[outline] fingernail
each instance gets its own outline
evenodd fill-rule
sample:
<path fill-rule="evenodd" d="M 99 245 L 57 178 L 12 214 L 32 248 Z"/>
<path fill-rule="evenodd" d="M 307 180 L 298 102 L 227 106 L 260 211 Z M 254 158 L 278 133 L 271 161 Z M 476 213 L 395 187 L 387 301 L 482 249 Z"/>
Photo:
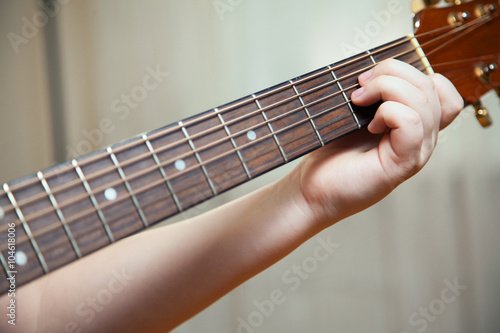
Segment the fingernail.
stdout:
<path fill-rule="evenodd" d="M 362 95 L 365 89 L 366 88 L 362 87 L 354 91 L 351 95 L 351 99 L 355 99 Z"/>
<path fill-rule="evenodd" d="M 373 73 L 373 69 L 370 69 L 370 70 L 363 73 L 358 77 L 358 81 L 361 83 L 363 83 L 369 80 Z"/>

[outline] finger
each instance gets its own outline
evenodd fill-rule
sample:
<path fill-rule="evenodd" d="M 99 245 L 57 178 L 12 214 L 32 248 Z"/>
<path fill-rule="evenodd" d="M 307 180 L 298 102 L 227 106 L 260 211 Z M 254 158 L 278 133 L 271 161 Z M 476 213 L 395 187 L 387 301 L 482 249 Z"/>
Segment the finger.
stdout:
<path fill-rule="evenodd" d="M 389 177 L 408 178 L 421 168 L 429 158 L 431 151 L 422 150 L 424 139 L 424 130 L 422 120 L 420 116 L 416 111 L 409 107 L 396 102 L 389 101 L 382 104 L 379 108 L 373 120 L 368 126 L 368 130 L 372 133 L 377 134 L 385 132 L 390 129 L 385 135 L 379 146 L 379 155 L 380 161 Z"/>
<path fill-rule="evenodd" d="M 438 96 L 440 101 L 441 110 L 440 129 L 447 127 L 458 115 L 463 108 L 464 107 L 464 103 L 462 98 L 452 83 L 446 78 L 440 74 L 433 74 L 428 77 L 434 82 L 437 89 Z"/>
<path fill-rule="evenodd" d="M 354 104 L 361 106 L 368 106 L 380 101 L 394 101 L 406 106 L 414 110 L 419 113 L 423 123 L 426 134 L 430 135 L 438 130 L 440 115 L 434 113 L 439 113 L 438 107 L 439 105 L 437 94 L 430 94 L 430 96 L 409 82 L 401 78 L 393 76 L 382 75 L 371 80 L 363 87 L 353 92 L 351 98 Z"/>
<path fill-rule="evenodd" d="M 424 123 L 427 129 L 432 129 L 433 137 L 435 140 L 437 137 L 437 133 L 441 119 L 440 109 L 436 106 L 439 106 L 437 89 L 433 80 L 416 68 L 404 62 L 394 59 L 388 59 L 381 62 L 371 70 L 359 76 L 359 81 L 361 86 L 365 86 L 371 81 L 383 76 L 393 77 L 397 77 L 411 84 L 419 89 L 422 93 L 415 95 L 405 94 L 406 97 L 416 102 L 421 102 L 423 108 L 414 108 L 418 106 L 413 104 L 414 109 L 418 112 L 424 112 L 433 111 L 424 116 Z M 435 103 L 435 107 L 429 107 Z M 413 107 L 407 103 L 403 104 Z"/>
<path fill-rule="evenodd" d="M 351 99 L 356 105 L 363 106 L 368 106 L 380 101 L 395 101 L 410 107 L 413 108 L 421 108 L 422 104 L 421 103 L 427 99 L 423 92 L 406 80 L 397 76 L 381 75 L 370 80 L 360 88 L 354 91 L 351 95 Z"/>
<path fill-rule="evenodd" d="M 425 74 L 416 68 L 402 61 L 395 59 L 388 59 L 379 63 L 375 67 L 359 76 L 359 82 L 362 87 L 371 80 L 382 75 L 386 75 L 398 77 L 425 91 L 433 90 L 432 84 L 426 74 Z"/>

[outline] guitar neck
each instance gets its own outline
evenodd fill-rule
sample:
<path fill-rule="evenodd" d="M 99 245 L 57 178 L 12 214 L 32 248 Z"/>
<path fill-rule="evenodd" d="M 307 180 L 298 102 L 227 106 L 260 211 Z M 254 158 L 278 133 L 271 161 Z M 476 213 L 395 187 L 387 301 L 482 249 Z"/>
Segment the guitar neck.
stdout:
<path fill-rule="evenodd" d="M 1 246 L 0 293 L 6 292 L 9 288 L 8 277 L 14 276 L 19 286 L 129 235 L 133 234 L 275 168 L 295 159 L 340 137 L 366 126 L 372 118 L 377 106 L 362 108 L 350 103 L 350 94 L 358 87 L 357 76 L 386 58 L 397 58 L 413 65 L 423 71 L 428 69 L 414 38 L 406 37 L 325 67 L 177 123 L 148 133 L 17 181 L 4 185 L 0 193 L 0 242 Z"/>

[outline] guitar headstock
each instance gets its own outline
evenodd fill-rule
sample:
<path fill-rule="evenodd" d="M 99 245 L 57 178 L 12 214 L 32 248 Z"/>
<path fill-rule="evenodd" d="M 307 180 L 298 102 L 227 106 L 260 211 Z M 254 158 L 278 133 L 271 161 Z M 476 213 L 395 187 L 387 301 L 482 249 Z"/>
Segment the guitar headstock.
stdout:
<path fill-rule="evenodd" d="M 492 123 L 487 110 L 480 104 L 480 97 L 494 88 L 500 97 L 500 0 L 474 0 L 462 4 L 443 7 L 426 7 L 415 16 L 415 35 L 435 72 L 443 74 L 454 84 L 466 103 L 474 105 L 476 112 L 476 116 L 482 125 L 486 127 Z"/>

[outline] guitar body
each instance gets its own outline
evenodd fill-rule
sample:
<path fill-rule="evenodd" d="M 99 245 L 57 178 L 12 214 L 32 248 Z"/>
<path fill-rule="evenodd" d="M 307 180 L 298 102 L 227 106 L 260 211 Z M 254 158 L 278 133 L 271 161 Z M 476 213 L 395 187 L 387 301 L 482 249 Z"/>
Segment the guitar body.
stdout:
<path fill-rule="evenodd" d="M 213 26 L 218 33 L 223 34 L 226 29 L 242 29 L 246 27 L 254 32 L 242 32 L 239 36 L 258 39 L 263 38 L 265 47 L 250 50 L 234 48 L 231 43 L 206 52 L 217 52 L 218 57 L 211 57 L 208 62 L 202 53 L 203 47 L 189 53 L 190 46 L 184 46 L 180 55 L 171 55 L 179 52 L 175 46 L 181 45 L 182 41 L 163 45 L 163 48 L 157 52 L 166 52 L 169 57 L 188 57 L 191 60 L 183 62 L 186 65 L 178 68 L 164 65 L 161 63 L 158 66 L 155 58 L 148 58 L 144 65 L 130 71 L 134 73 L 129 75 L 129 71 L 115 68 L 117 74 L 128 78 L 127 80 L 116 80 L 118 88 L 109 88 L 113 85 L 109 83 L 114 81 L 108 78 L 94 75 L 102 80 L 93 80 L 95 77 L 83 69 L 74 69 L 79 72 L 78 78 L 85 78 L 77 84 L 66 76 L 69 92 L 82 91 L 82 82 L 97 82 L 96 90 L 107 92 L 99 96 L 100 102 L 88 100 L 83 107 L 81 102 L 86 99 L 82 96 L 77 97 L 68 104 L 80 104 L 75 106 L 76 114 L 87 112 L 85 109 L 105 111 L 95 111 L 90 117 L 94 117 L 94 122 L 83 130 L 80 137 L 71 138 L 64 152 L 73 161 L 62 165 L 64 172 L 59 173 L 58 169 L 44 170 L 41 175 L 35 175 L 33 182 L 39 185 L 37 190 L 22 192 L 17 186 L 21 186 L 26 179 L 4 185 L 0 199 L 3 208 L 12 205 L 18 194 L 23 197 L 20 202 L 28 202 L 31 195 L 42 195 L 50 192 L 47 188 L 65 186 L 64 184 L 79 184 L 78 190 L 61 192 L 61 199 L 56 194 L 55 201 L 64 200 L 64 196 L 85 197 L 95 189 L 96 194 L 93 199 L 88 199 L 83 207 L 73 208 L 74 211 L 60 209 L 64 214 L 78 214 L 88 209 L 99 207 L 116 194 L 119 196 L 127 192 L 137 193 L 127 203 L 117 208 L 116 224 L 111 224 L 106 228 L 106 223 L 89 228 L 90 231 L 80 233 L 87 237 L 81 242 L 76 235 L 74 239 L 66 239 L 64 243 L 53 242 L 59 247 L 54 256 L 53 267 L 49 261 L 45 262 L 45 266 L 38 263 L 30 268 L 29 278 L 18 278 L 19 286 L 56 269 L 65 269 L 61 267 L 83 256 L 98 250 L 112 242 L 148 227 L 150 216 L 152 216 L 151 221 L 158 222 L 167 216 L 187 217 L 193 212 L 184 210 L 287 162 L 272 162 L 284 155 L 291 161 L 303 154 L 322 145 L 316 143 L 312 138 L 315 136 L 327 142 L 347 134 L 367 124 L 374 109 L 364 111 L 354 110 L 359 123 L 346 121 L 346 126 L 326 128 L 324 132 L 314 133 L 300 123 L 298 126 L 302 129 L 298 132 L 309 140 L 277 148 L 270 153 L 267 149 L 268 156 L 253 162 L 242 149 L 240 155 L 236 154 L 230 156 L 238 163 L 240 158 L 246 166 L 238 169 L 237 172 L 224 174 L 220 180 L 205 181 L 206 174 L 210 177 L 212 171 L 210 166 L 189 177 L 189 179 L 199 179 L 204 185 L 192 192 L 189 191 L 198 184 L 192 184 L 176 190 L 178 184 L 171 182 L 170 173 L 189 169 L 198 158 L 203 160 L 205 157 L 190 156 L 192 160 L 189 162 L 184 157 L 174 158 L 166 155 L 172 149 L 165 149 L 165 156 L 156 150 L 177 140 L 183 140 L 193 132 L 199 133 L 215 126 L 214 124 L 205 124 L 195 130 L 195 125 L 189 125 L 195 117 L 187 119 L 187 117 L 213 106 L 247 95 L 240 102 L 251 97 L 250 92 L 258 91 L 257 107 L 265 107 L 290 96 L 272 96 L 266 101 L 266 90 L 260 90 L 268 86 L 274 86 L 278 81 L 286 84 L 290 78 L 293 82 L 300 82 L 301 79 L 319 70 L 325 70 L 324 66 L 328 64 L 335 68 L 334 74 L 343 78 L 347 74 L 360 71 L 374 64 L 369 62 L 356 63 L 348 71 L 338 72 L 334 64 L 360 58 L 355 53 L 369 49 L 377 52 L 381 50 L 377 46 L 405 38 L 406 33 L 411 33 L 411 22 L 406 16 L 405 19 L 408 23 L 398 24 L 407 6 L 399 6 L 397 2 L 392 1 L 390 6 L 387 2 L 366 10 L 365 16 L 361 19 L 354 14 L 350 20 L 359 19 L 359 23 L 350 25 L 336 22 L 337 31 L 344 32 L 350 36 L 337 43 L 336 33 L 320 33 L 318 47 L 314 48 L 310 36 L 314 35 L 314 28 L 303 29 L 295 27 L 292 30 L 296 34 L 303 30 L 293 43 L 293 37 L 283 42 L 286 51 L 277 51 L 278 56 L 274 52 L 268 51 L 267 45 L 280 44 L 287 35 L 287 25 L 300 23 L 301 15 L 307 12 L 304 8 L 291 11 L 292 18 L 276 14 L 277 17 L 264 17 L 270 13 L 279 13 L 281 7 L 289 6 L 285 0 L 278 5 L 269 3 L 252 4 L 240 1 L 238 5 L 232 6 L 232 11 L 225 11 L 222 20 L 211 2 L 199 6 L 208 6 L 203 8 L 215 16 Z M 396 198 L 381 207 L 381 220 L 389 220 L 392 217 L 396 223 L 389 227 L 369 225 L 355 226 L 351 230 L 340 230 L 335 235 L 351 255 L 355 255 L 356 250 L 348 239 L 359 237 L 366 242 L 363 251 L 370 252 L 370 248 L 379 248 L 384 255 L 380 257 L 369 257 L 377 262 L 382 262 L 385 268 L 371 266 L 368 261 L 361 265 L 369 268 L 357 267 L 356 262 L 352 263 L 351 256 L 339 259 L 342 269 L 342 276 L 335 282 L 336 267 L 318 285 L 317 289 L 311 281 L 317 277 L 310 272 L 306 279 L 291 273 L 291 266 L 304 264 L 313 252 L 318 243 L 313 243 L 312 248 L 306 248 L 278 266 L 278 272 L 264 273 L 276 283 L 268 291 L 264 286 L 262 295 L 257 295 L 244 287 L 240 290 L 245 296 L 243 298 L 248 307 L 242 306 L 234 314 L 235 320 L 231 321 L 232 328 L 242 322 L 240 318 L 251 327 L 257 329 L 257 326 L 265 330 L 268 327 L 269 331 L 278 331 L 271 327 L 296 315 L 301 324 L 310 322 L 310 319 L 306 318 L 306 310 L 302 309 L 296 314 L 292 306 L 283 312 L 275 305 L 275 314 L 255 327 L 250 321 L 254 312 L 259 313 L 264 318 L 264 315 L 251 304 L 263 304 L 266 297 L 276 288 L 285 292 L 285 296 L 289 301 L 286 304 L 305 304 L 312 293 L 321 306 L 314 309 L 319 313 L 315 318 L 323 321 L 322 327 L 332 326 L 350 313 L 339 305 L 333 305 L 335 311 L 330 308 L 327 315 L 322 312 L 327 306 L 332 307 L 332 299 L 326 299 L 324 290 L 329 290 L 328 294 L 340 299 L 342 304 L 350 304 L 351 309 L 358 306 L 356 303 L 363 302 L 363 298 L 367 297 L 374 302 L 387 296 L 387 307 L 373 316 L 368 310 L 364 315 L 366 321 L 377 322 L 377 317 L 393 317 L 387 313 L 402 305 L 402 309 L 398 309 L 398 315 L 402 320 L 394 319 L 395 323 L 378 324 L 381 330 L 411 329 L 422 327 L 408 322 L 408 316 L 422 304 L 433 298 L 434 294 L 420 297 L 418 302 L 405 303 L 396 296 L 380 295 L 385 291 L 378 289 L 379 295 L 354 296 L 355 300 L 350 303 L 352 293 L 343 294 L 348 289 L 355 288 L 351 284 L 354 276 L 369 276 L 374 269 L 381 277 L 386 268 L 394 278 L 403 282 L 405 276 L 411 275 L 411 269 L 403 270 L 402 266 L 391 266 L 396 265 L 394 262 L 406 262 L 404 258 L 395 258 L 395 254 L 401 244 L 388 240 L 385 235 L 400 227 L 405 229 L 399 235 L 403 240 L 405 234 L 415 232 L 421 237 L 417 239 L 421 240 L 427 237 L 426 230 L 434 227 L 428 224 L 422 230 L 400 225 L 403 214 L 416 216 L 418 212 L 429 219 L 432 218 L 422 213 L 422 208 L 431 203 L 421 199 L 422 194 L 415 195 L 415 207 L 404 210 L 395 207 L 401 204 Z M 495 61 L 499 62 L 498 54 L 500 53 L 498 41 L 500 28 L 498 18 L 454 43 L 452 47 L 443 47 L 440 52 L 432 52 L 442 42 L 432 42 L 433 34 L 426 34 L 442 26 L 448 26 L 449 9 L 427 9 L 417 17 L 421 22 L 420 27 L 415 32 L 418 42 L 408 41 L 402 48 L 398 48 L 391 54 L 394 56 L 407 52 L 411 55 L 404 59 L 426 72 L 425 66 L 429 62 L 436 72 L 441 72 L 455 82 L 457 80 L 457 87 L 468 104 L 476 103 L 485 92 L 498 87 L 499 71 L 493 71 L 488 81 L 477 77 L 477 68 Z M 118 168 L 129 157 L 133 158 L 137 152 L 132 152 L 124 148 L 127 144 L 134 143 L 134 139 L 113 147 L 112 151 L 105 151 L 107 157 L 113 155 L 104 162 L 97 158 L 85 166 L 84 159 L 75 157 L 82 153 L 87 153 L 86 147 L 98 141 L 101 143 L 118 141 L 131 135 L 155 128 L 165 124 L 173 123 L 173 125 L 163 128 L 165 135 L 157 132 L 148 133 L 149 144 L 141 146 L 141 154 L 148 154 L 148 160 L 140 165 L 132 164 Z M 41 261 L 41 256 L 37 256 L 37 251 L 44 252 L 44 245 L 50 250 L 50 243 L 67 235 L 69 233 L 63 225 L 58 225 L 56 238 L 40 238 L 33 236 L 35 239 L 42 239 L 38 245 L 31 241 L 23 222 L 18 217 L 24 212 L 23 204 L 17 207 L 10 207 L 8 223 L 14 223 L 25 244 L 19 243 L 20 248 L 28 257 L 28 263 Z M 145 87 L 144 78 L 149 75 L 147 83 L 150 86 L 157 84 L 157 87 L 150 90 L 146 89 L 148 97 L 142 100 L 142 97 L 131 102 L 137 104 L 135 107 L 129 105 L 121 99 L 121 94 L 139 93 L 140 87 Z M 226 146 L 215 147 L 214 153 L 219 155 L 248 143 L 253 134 L 245 130 L 242 142 L 227 143 Z M 149 168 L 158 168 L 155 178 L 138 177 L 118 189 L 117 183 L 135 173 L 141 172 Z M 356 77 L 354 74 L 347 84 L 343 80 L 338 92 L 345 92 L 344 100 L 337 103 L 348 103 L 349 94 L 354 88 Z M 84 179 L 95 171 L 113 169 L 115 173 L 109 180 L 95 176 L 95 184 L 91 180 L 84 184 Z M 99 211 L 95 211 L 93 217 L 76 215 L 74 221 L 81 219 L 85 223 L 84 219 L 99 221 L 106 220 L 108 212 L 104 211 L 107 206 Z M 257 66 L 253 62 L 241 61 L 237 55 L 252 54 L 252 57 L 265 58 L 264 65 L 254 70 L 247 69 Z M 322 22 L 327 22 L 328 17 L 334 16 L 340 21 L 346 13 L 318 13 L 323 11 L 319 10 L 315 18 L 309 18 L 307 22 L 312 25 L 318 20 L 317 15 L 322 17 Z M 209 311 L 229 313 L 234 306 L 231 297 L 218 304 L 215 309 Z M 196 319 L 192 325 L 198 325 L 197 331 L 204 329 L 206 325 L 213 325 L 213 330 L 224 330 L 224 324 L 205 322 L 203 318 Z M 146 197 L 162 198 L 169 202 L 167 204 L 159 200 L 138 213 L 133 207 L 142 204 L 142 200 L 148 200 Z M 219 79 L 216 75 L 208 75 L 211 78 L 207 80 L 204 69 L 212 66 L 229 67 L 231 70 L 224 69 Z M 439 282 L 435 288 L 444 288 L 441 281 L 456 277 L 456 269 L 440 271 Z M 27 216 L 52 209 L 52 199 L 47 199 L 45 204 L 29 209 Z M 44 220 L 48 214 L 37 220 L 38 225 L 34 226 L 34 233 L 44 233 L 52 221 Z M 415 262 L 425 262 L 433 252 L 439 250 L 439 245 L 432 247 L 432 250 L 422 249 L 422 254 L 415 255 Z M 255 135 L 268 135 L 266 144 L 272 145 L 273 140 L 278 141 L 272 136 L 272 129 L 261 129 L 261 126 L 251 130 L 255 132 Z M 180 34 L 179 40 L 182 40 L 182 35 L 199 33 L 199 28 L 186 29 L 188 31 L 177 31 L 170 29 L 169 32 L 153 32 L 156 34 Z M 350 118 L 351 110 L 345 105 L 342 106 L 342 116 L 335 116 L 324 122 L 328 125 L 341 118 Z M 113 61 L 120 63 L 119 53 L 124 51 L 113 51 L 111 59 L 100 64 L 113 67 Z M 83 8 L 68 10 L 63 17 L 68 19 L 77 17 Z M 215 42 L 205 35 L 190 41 L 210 44 Z M 143 196 L 138 193 L 146 193 L 144 189 L 154 183 L 157 192 Z M 474 4 L 466 4 L 463 9 L 472 12 L 477 4 L 487 3 L 487 1 L 475 1 Z M 424 54 L 430 53 L 425 61 L 415 51 L 419 42 Z M 246 24 L 237 22 L 244 11 L 253 11 L 254 15 L 245 15 Z M 184 156 L 192 147 L 189 144 L 174 153 Z M 223 130 L 210 138 L 210 142 L 216 142 L 224 135 Z M 197 69 L 185 77 L 186 67 L 191 63 Z M 412 288 L 411 285 L 402 282 L 395 282 L 399 289 Z M 322 53 L 310 60 L 305 60 L 313 48 L 315 50 L 313 53 Z M 2 264 L 5 267 L 9 257 L 5 248 L 2 251 L 4 257 Z M 5 282 L 6 278 L 1 275 L 0 286 L 5 290 L 8 286 Z M 132 132 L 122 132 L 120 128 L 129 123 Z M 69 53 L 75 52 L 75 63 L 79 63 L 77 49 L 69 48 Z M 416 283 L 424 290 L 432 287 L 421 281 Z M 407 299 L 417 296 L 412 291 L 400 297 Z M 55 209 L 51 213 L 51 218 L 58 221 L 59 214 Z M 330 312 L 337 312 L 340 314 L 334 319 L 329 320 Z M 181 118 L 186 118 L 183 122 L 185 131 L 182 130 L 182 126 L 175 122 Z M 162 109 L 159 115 L 148 113 L 152 109 Z M 284 29 L 274 37 L 272 29 L 266 29 L 266 26 L 277 30 Z M 384 282 L 387 293 L 392 294 L 392 287 Z M 169 132 L 169 129 L 179 125 L 180 132 Z M 446 244 L 453 247 L 455 239 L 448 239 Z M 330 239 L 333 234 L 318 239 L 319 245 L 324 239 Z M 419 185 L 427 190 L 428 179 Z M 363 281 L 369 286 L 373 281 L 371 277 Z M 273 67 L 268 79 L 266 66 Z M 319 1 L 316 5 L 309 4 L 306 7 L 315 6 L 326 6 Z M 351 327 L 347 324 L 339 331 L 347 331 Z M 327 53 L 327 48 L 337 54 L 334 57 Z M 182 12 L 187 17 L 190 12 L 185 7 Z M 130 208 L 133 214 L 120 214 Z M 347 12 L 356 12 L 359 8 L 346 9 Z M 295 85 L 296 93 L 300 94 L 301 87 Z M 293 109 L 301 108 L 299 99 Z M 355 330 L 363 330 L 365 327 L 362 323 Z M 222 115 L 222 122 L 232 121 Z M 230 104 L 219 107 L 218 110 L 224 110 Z M 442 167 L 435 165 L 433 170 L 439 171 Z M 190 110 L 180 115 L 177 110 Z M 490 195 L 495 197 L 498 192 L 493 190 Z M 247 112 L 255 112 L 257 108 L 250 108 Z M 78 120 L 80 116 L 72 116 L 71 120 Z M 372 210 L 369 214 L 376 215 L 378 211 Z M 401 34 L 401 27 L 409 27 Z M 81 250 L 79 254 L 74 250 L 77 246 Z M 214 155 L 206 158 L 213 162 Z M 252 28 L 254 25 L 263 25 L 264 27 Z M 286 93 L 293 93 L 294 89 L 286 90 Z M 282 24 L 272 24 L 277 19 Z M 108 191 L 108 189 L 116 189 L 116 193 Z M 257 46 L 259 43 L 243 44 Z M 110 182 L 115 185 L 105 185 L 105 182 Z M 230 133 L 234 129 L 227 125 Z M 350 287 L 346 288 L 340 284 L 344 283 Z M 372 218 L 359 217 L 368 221 Z M 331 6 L 337 8 L 339 4 L 332 4 Z M 384 13 L 390 13 L 390 20 Z M 159 21 L 162 14 L 156 14 Z M 63 36 L 66 42 L 71 38 Z M 273 177 L 267 175 L 267 182 Z M 231 194 L 224 194 L 226 200 Z M 416 227 L 418 220 L 411 224 Z M 319 93 L 315 98 L 323 98 Z M 92 156 L 100 156 L 102 151 Z M 7 217 L 7 207 L 3 215 Z M 226 88 L 231 89 L 231 92 L 225 92 Z M 264 281 L 257 279 L 258 282 L 264 284 Z M 248 191 L 248 186 L 241 193 Z M 93 242 L 100 242 L 93 247 Z M 233 109 L 241 111 L 238 106 Z M 466 248 L 463 251 L 470 255 Z M 286 57 L 286 53 L 294 56 Z M 68 170 L 75 171 L 71 175 Z M 41 180 L 45 178 L 47 185 Z M 156 21 L 150 18 L 146 21 Z M 266 162 L 271 166 L 266 168 Z M 278 173 L 272 173 L 275 178 Z M 268 124 L 264 121 L 260 125 Z M 446 192 L 450 196 L 455 194 Z M 5 270 L 0 269 L 7 276 Z M 243 72 L 250 75 L 241 75 Z M 157 135 L 153 140 L 150 137 Z M 182 166 L 181 160 L 186 163 Z M 409 242 L 416 241 L 410 238 Z M 165 100 L 170 100 L 170 105 Z M 86 6 L 79 4 L 74 6 Z"/>

